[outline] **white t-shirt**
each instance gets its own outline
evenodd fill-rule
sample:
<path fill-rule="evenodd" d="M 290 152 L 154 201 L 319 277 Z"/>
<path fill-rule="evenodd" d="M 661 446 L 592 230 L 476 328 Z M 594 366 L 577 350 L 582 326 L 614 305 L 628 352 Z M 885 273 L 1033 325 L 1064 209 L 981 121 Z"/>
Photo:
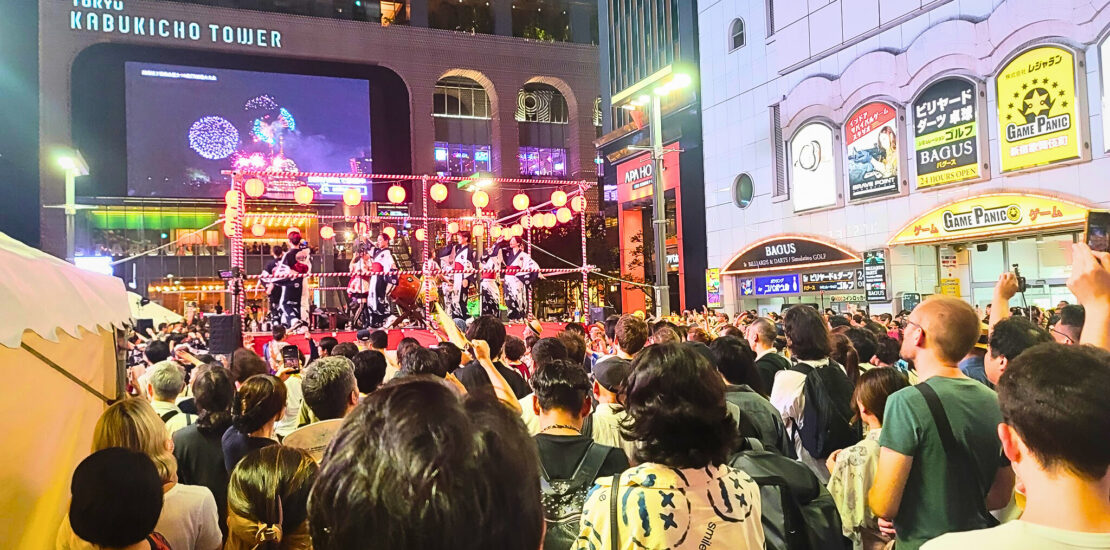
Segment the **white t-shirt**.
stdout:
<path fill-rule="evenodd" d="M 800 431 L 802 426 L 805 405 L 804 387 L 806 375 L 793 370 L 784 370 L 776 373 L 770 399 L 771 403 L 780 413 L 788 433 L 793 434 L 792 438 L 798 455 L 798 460 L 808 466 L 817 476 L 823 484 L 827 484 L 831 478 L 824 459 L 812 457 L 801 443 Z M 829 359 L 800 361 L 814 368 L 823 368 L 829 366 Z"/>
<path fill-rule="evenodd" d="M 1087 533 L 1064 530 L 1031 523 L 1020 520 L 1015 520 L 993 528 L 943 535 L 924 544 L 921 550 L 962 550 L 966 549 L 989 550 L 1035 549 L 1040 550 L 1079 550 L 1110 549 L 1110 533 Z"/>
<path fill-rule="evenodd" d="M 274 424 L 274 432 L 278 435 L 283 438 L 297 429 L 300 412 L 304 402 L 302 387 L 302 378 L 298 375 L 292 375 L 284 382 L 287 392 L 287 401 L 286 405 L 285 416 Z"/>
<path fill-rule="evenodd" d="M 222 535 L 219 528 L 218 514 L 214 498 L 208 487 L 177 484 L 164 494 L 162 512 L 154 530 L 163 535 L 174 550 L 218 550 L 222 543 Z"/>

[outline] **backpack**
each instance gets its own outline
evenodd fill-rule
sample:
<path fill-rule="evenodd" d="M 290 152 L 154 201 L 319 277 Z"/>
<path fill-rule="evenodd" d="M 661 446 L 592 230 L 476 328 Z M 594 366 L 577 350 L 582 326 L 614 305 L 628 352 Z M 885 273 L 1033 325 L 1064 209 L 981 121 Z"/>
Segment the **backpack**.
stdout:
<path fill-rule="evenodd" d="M 793 423 L 793 431 L 800 434 L 802 446 L 814 458 L 827 458 L 833 451 L 854 445 L 863 438 L 859 427 L 852 424 L 853 413 L 851 407 L 854 388 L 841 367 L 831 359 L 826 367 L 816 368 L 804 363 L 797 363 L 790 369 L 805 375 L 804 389 L 805 405 L 803 411 L 801 429 Z"/>
<path fill-rule="evenodd" d="M 544 550 L 566 550 L 573 547 L 579 534 L 582 510 L 589 491 L 593 487 L 601 469 L 610 451 L 609 447 L 592 442 L 570 479 L 551 479 L 540 460 L 541 478 L 541 498 L 544 508 L 544 517 L 546 529 L 543 545 Z"/>
<path fill-rule="evenodd" d="M 734 454 L 728 465 L 751 476 L 760 489 L 763 526 L 767 550 L 833 550 L 850 548 L 850 541 L 843 536 L 841 519 L 832 496 L 811 470 L 802 463 L 765 450 L 757 438 L 745 438 L 747 449 Z"/>

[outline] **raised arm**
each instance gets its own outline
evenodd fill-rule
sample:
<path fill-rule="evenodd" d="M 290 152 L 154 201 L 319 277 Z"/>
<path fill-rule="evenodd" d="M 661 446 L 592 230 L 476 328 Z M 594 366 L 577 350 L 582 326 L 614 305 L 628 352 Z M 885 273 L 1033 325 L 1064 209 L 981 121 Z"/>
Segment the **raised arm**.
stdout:
<path fill-rule="evenodd" d="M 1085 318 L 1080 343 L 1087 344 L 1110 350 L 1110 253 L 1092 251 L 1085 243 L 1078 243 L 1073 246 L 1073 264 L 1072 273 L 1068 280 L 1067 285 L 1085 310 Z"/>
<path fill-rule="evenodd" d="M 999 278 L 994 290 L 989 321 L 989 325 L 992 329 L 999 322 L 1010 316 L 1009 301 L 1018 291 L 1018 283 L 1016 275 L 1011 272 L 1005 272 Z"/>
<path fill-rule="evenodd" d="M 491 354 L 488 343 L 482 340 L 472 340 L 471 345 L 474 350 L 475 358 L 485 371 L 489 378 L 498 399 L 508 406 L 518 414 L 522 412 L 521 407 L 511 387 L 507 381 L 495 367 L 490 356 Z"/>

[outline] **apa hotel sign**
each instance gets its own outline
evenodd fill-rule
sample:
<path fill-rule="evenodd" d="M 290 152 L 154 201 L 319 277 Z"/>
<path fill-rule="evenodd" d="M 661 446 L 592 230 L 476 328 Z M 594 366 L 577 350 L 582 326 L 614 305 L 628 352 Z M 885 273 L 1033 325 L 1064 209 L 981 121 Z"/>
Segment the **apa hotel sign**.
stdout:
<path fill-rule="evenodd" d="M 69 15 L 69 28 L 74 31 L 91 32 L 118 35 L 145 36 L 170 40 L 200 42 L 246 46 L 268 49 L 282 49 L 282 33 L 278 30 L 221 24 L 216 22 L 206 22 L 167 18 L 154 15 L 135 15 L 127 12 L 124 0 L 69 0 L 73 3 Z"/>

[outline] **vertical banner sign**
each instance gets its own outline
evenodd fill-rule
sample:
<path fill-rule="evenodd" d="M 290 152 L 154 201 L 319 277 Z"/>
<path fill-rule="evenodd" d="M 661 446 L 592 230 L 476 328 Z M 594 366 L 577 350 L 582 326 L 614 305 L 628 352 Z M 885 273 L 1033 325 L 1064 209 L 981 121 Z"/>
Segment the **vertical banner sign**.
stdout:
<path fill-rule="evenodd" d="M 833 144 L 833 130 L 827 125 L 820 122 L 811 122 L 804 125 L 790 138 L 790 180 L 793 187 L 792 195 L 795 212 L 836 205 L 837 201 L 837 193 L 838 189 Z"/>
<path fill-rule="evenodd" d="M 1003 68 L 996 79 L 998 114 L 1000 129 L 1000 153 L 1001 171 L 1006 172 L 1078 158 L 1080 154 L 1075 78 L 1074 56 L 1069 50 L 1055 46 L 1043 46 L 1026 51 Z"/>
<path fill-rule="evenodd" d="M 897 131 L 897 109 L 889 104 L 881 102 L 873 102 L 862 106 L 849 117 L 844 127 L 849 179 L 849 200 L 867 199 L 880 196 L 898 193 L 900 176 Z"/>
<path fill-rule="evenodd" d="M 706 270 L 706 281 L 707 303 L 707 307 L 713 309 L 719 309 L 723 306 L 722 302 L 720 288 L 720 272 L 719 268 L 711 268 Z"/>
<path fill-rule="evenodd" d="M 977 87 L 975 83 L 964 78 L 952 77 L 938 81 L 926 88 L 912 104 L 915 161 L 917 188 L 923 188 L 979 178 L 980 173 L 978 158 Z"/>
<path fill-rule="evenodd" d="M 886 267 L 886 249 L 878 249 L 864 252 L 864 261 L 863 274 L 865 293 L 867 301 L 886 301 L 888 298 L 887 290 Z"/>

